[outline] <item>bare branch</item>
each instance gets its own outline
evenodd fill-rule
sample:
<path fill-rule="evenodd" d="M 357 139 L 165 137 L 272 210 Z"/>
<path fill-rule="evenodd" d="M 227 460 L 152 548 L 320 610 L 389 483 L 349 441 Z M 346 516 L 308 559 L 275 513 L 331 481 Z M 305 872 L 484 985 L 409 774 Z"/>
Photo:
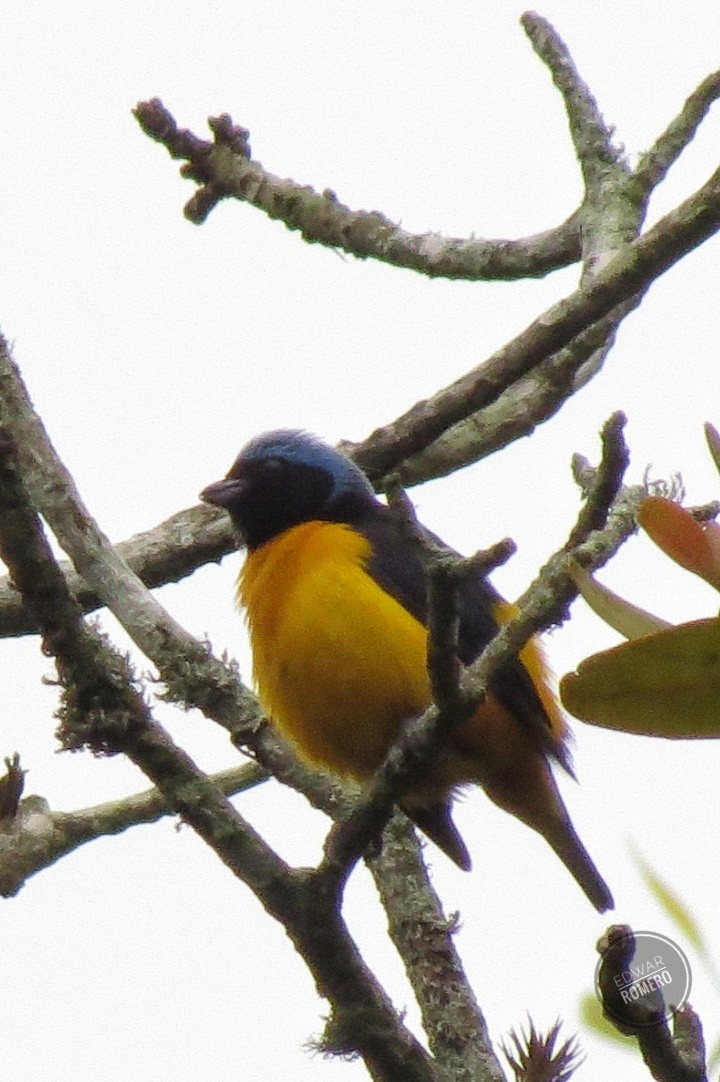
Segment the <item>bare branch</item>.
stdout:
<path fill-rule="evenodd" d="M 649 150 L 640 159 L 633 174 L 636 182 L 644 192 L 650 192 L 662 181 L 671 167 L 694 137 L 700 124 L 710 108 L 720 97 L 720 71 L 716 71 L 707 77 L 689 97 L 679 115 L 675 117 Z"/>
<path fill-rule="evenodd" d="M 602 316 L 629 295 L 632 304 L 655 277 L 717 230 L 720 219 L 720 174 L 715 174 L 708 184 L 612 260 L 587 290 L 580 290 L 552 308 L 491 358 L 427 401 L 419 403 L 391 425 L 377 430 L 361 445 L 346 448 L 376 481 L 407 460 L 400 473 L 408 484 L 447 472 L 489 452 L 555 411 L 565 398 L 579 371 L 617 321 L 617 315 Z M 176 537 L 169 565 L 151 555 L 153 545 L 162 540 L 161 527 L 141 536 L 136 568 L 154 585 L 173 580 L 231 549 L 232 537 L 229 527 L 212 521 L 212 513 L 195 508 L 181 514 L 179 522 L 168 521 Z M 0 593 L 0 626 L 3 634 L 28 632 L 32 629 L 16 595 L 4 588 Z M 526 412 L 519 380 L 554 353 L 554 363 L 543 372 L 541 393 L 533 398 L 533 387 L 528 391 L 536 413 Z M 91 582 L 88 591 L 78 592 L 84 608 L 91 609 L 107 593 Z M 471 416 L 472 437 L 462 434 L 459 441 L 453 426 Z M 514 411 L 514 424 L 510 424 L 500 400 L 505 394 Z M 474 415 L 494 402 L 500 407 L 494 416 L 487 411 L 479 421 Z M 125 594 L 124 584 L 119 584 L 119 598 L 130 602 L 136 591 Z M 205 529 L 213 530 L 206 541 Z M 433 446 L 441 436 L 445 442 Z M 608 325 L 597 324 L 604 317 Z"/>
<path fill-rule="evenodd" d="M 395 815 L 387 827 L 381 852 L 366 859 L 388 917 L 388 932 L 405 966 L 406 972 L 421 1011 L 423 1025 L 431 1051 L 448 1078 L 472 1082 L 505 1082 L 505 1076 L 495 1055 L 485 1020 L 473 994 L 453 942 L 455 921 L 446 917 L 421 857 L 420 842 L 404 816 Z"/>
<path fill-rule="evenodd" d="M 165 684 L 167 698 L 184 705 L 192 705 L 229 730 L 236 746 L 250 746 L 259 762 L 283 782 L 305 794 L 314 806 L 336 815 L 347 809 L 347 800 L 341 787 L 301 764 L 287 743 L 267 724 L 255 696 L 241 683 L 234 668 L 213 657 L 208 647 L 198 643 L 174 621 L 124 565 L 95 524 L 80 497 L 73 482 L 56 453 L 34 409 L 6 344 L 0 337 L 0 419 L 13 435 L 24 470 L 24 484 L 60 541 L 135 642 L 156 665 Z M 37 627 L 36 616 L 30 613 L 31 625 Z M 125 584 L 130 596 L 124 597 Z"/>
<path fill-rule="evenodd" d="M 454 925 L 446 919 L 421 860 L 418 838 L 403 816 L 397 815 L 388 824 L 382 851 L 368 862 L 389 919 L 389 932 L 400 954 L 423 1015 L 423 1022 L 434 1057 L 453 1071 L 462 1066 L 466 1079 L 484 1082 L 505 1082 L 495 1058 L 485 1022 L 469 987 L 452 940 Z M 32 795 L 21 802 L 19 818 L 8 833 L 0 833 L 0 895 L 7 898 L 17 893 L 28 878 L 89 841 L 175 814 L 158 789 L 154 789 L 76 812 L 52 812 L 43 799 Z M 212 776 L 211 780 L 225 795 L 234 795 L 267 779 L 267 773 L 256 764 L 250 762 Z M 428 966 L 428 945 L 431 949 L 432 966 Z"/>
<path fill-rule="evenodd" d="M 551 72 L 555 84 L 560 91 L 565 102 L 572 138 L 583 173 L 586 189 L 591 198 L 597 199 L 606 183 L 608 170 L 627 173 L 627 168 L 623 166 L 621 152 L 612 143 L 613 132 L 605 123 L 594 98 L 586 84 L 582 81 L 565 44 L 550 23 L 533 11 L 522 15 L 521 22 L 536 52 Z"/>
<path fill-rule="evenodd" d="M 0 432 L 0 551 L 41 632 L 46 649 L 54 655 L 64 695 L 61 730 L 66 746 L 87 746 L 99 752 L 124 752 L 154 783 L 170 806 L 188 822 L 238 878 L 250 887 L 271 915 L 282 923 L 313 974 L 319 990 L 334 1006 L 336 1032 L 343 1034 L 344 1050 L 360 1052 L 374 1077 L 385 1080 L 403 1077 L 421 1082 L 436 1082 L 432 1061 L 412 1035 L 405 1029 L 380 985 L 365 966 L 340 916 L 338 895 L 316 876 L 294 872 L 281 860 L 153 718 L 134 682 L 128 664 L 97 632 L 87 628 L 55 562 L 21 479 L 18 449 L 9 428 Z M 96 539 L 91 537 L 86 548 L 75 549 L 75 556 L 94 564 Z M 82 527 L 93 528 L 81 519 Z"/>
<path fill-rule="evenodd" d="M 402 463 L 401 471 L 403 482 L 409 486 L 431 479 L 446 476 L 499 450 L 521 437 L 531 435 L 536 427 L 554 415 L 570 397 L 594 376 L 614 341 L 617 328 L 621 320 L 640 303 L 642 297 L 638 294 L 628 303 L 593 325 L 526 375 L 515 380 L 491 403 L 449 428 L 421 452 L 413 455 Z"/>
<path fill-rule="evenodd" d="M 300 228 L 305 238 L 432 274 L 470 278 L 532 276 L 552 268 L 536 259 L 535 244 L 549 239 L 553 251 L 564 236 L 573 242 L 556 264 L 582 256 L 585 280 L 592 275 L 639 232 L 650 193 L 690 139 L 717 94 L 718 75 L 709 77 L 687 101 L 685 108 L 632 173 L 621 155 L 590 91 L 580 77 L 565 44 L 549 23 L 534 13 L 527 13 L 521 21 L 538 55 L 548 67 L 564 99 L 573 140 L 582 169 L 586 191 L 583 207 L 561 228 L 525 241 L 445 240 L 435 236 L 409 237 L 378 213 L 358 215 L 341 206 L 331 191 L 318 195 L 310 189 L 266 174 L 258 163 L 251 162 L 246 129 L 234 126 L 227 114 L 209 122 L 216 139 L 212 144 L 178 129 L 172 117 L 158 100 L 139 105 L 136 115 L 148 134 L 165 145 L 174 157 L 190 159 L 183 172 L 208 188 L 199 201 L 203 214 L 226 194 L 238 195 L 285 221 L 289 228 Z M 641 290 L 583 337 L 573 340 L 556 357 L 550 357 L 512 380 L 477 411 L 448 424 L 427 447 L 413 454 L 402 469 L 405 484 L 443 475 L 506 445 L 552 416 L 565 400 L 598 372 L 612 344 L 619 323 L 641 300 Z M 225 158 L 212 159 L 219 144 L 241 158 L 233 172 Z M 348 248 L 348 240 L 356 231 L 363 237 L 360 249 Z M 461 267 L 464 254 L 481 258 L 474 266 Z M 409 250 L 397 259 L 396 243 Z M 243 168 L 257 173 L 241 178 Z M 192 212 L 196 221 L 198 207 L 193 199 Z"/>
<path fill-rule="evenodd" d="M 124 752 L 155 782 L 170 805 L 191 823 L 237 874 L 244 858 L 253 870 L 243 869 L 243 879 L 266 879 L 266 890 L 283 870 L 280 861 L 238 815 L 233 807 L 153 720 L 126 661 L 96 631 L 87 628 L 55 562 L 36 513 L 32 510 L 21 476 L 16 445 L 7 429 L 0 431 L 0 553 L 39 626 L 46 651 L 54 656 L 63 693 L 60 730 L 66 747 L 88 746 L 100 753 Z M 212 835 L 227 827 L 224 847 L 219 847 Z"/>
<path fill-rule="evenodd" d="M 139 103 L 133 112 L 144 132 L 167 148 L 172 157 L 188 160 L 181 172 L 203 186 L 186 207 L 186 216 L 200 224 L 220 199 L 230 197 L 247 202 L 296 231 L 309 243 L 321 243 L 360 258 L 374 258 L 433 277 L 470 280 L 513 280 L 541 276 L 577 260 L 579 252 L 579 218 L 577 212 L 558 227 L 521 240 L 445 238 L 433 233 L 412 235 L 377 211 L 354 211 L 342 204 L 330 189 L 318 194 L 310 187 L 271 174 L 249 156 L 248 144 L 238 147 L 237 131 L 248 135 L 245 129 L 235 127 L 226 115 L 208 121 L 215 134 L 214 142 L 204 142 L 185 130 L 179 130 L 173 117 L 158 99 Z"/>
<path fill-rule="evenodd" d="M 602 455 L 599 467 L 594 471 L 592 479 L 586 490 L 586 500 L 577 522 L 568 539 L 565 550 L 569 551 L 585 541 L 593 531 L 602 530 L 606 524 L 611 507 L 618 497 L 624 475 L 629 465 L 629 452 L 623 437 L 626 418 L 623 413 L 617 412 L 608 419 L 601 432 Z"/>
<path fill-rule="evenodd" d="M 362 447 L 355 447 L 353 457 L 372 478 L 378 478 L 394 467 L 399 458 L 408 458 L 422 450 L 451 425 L 493 401 L 511 384 L 636 293 L 645 289 L 670 267 L 720 228 L 720 173 L 719 169 L 702 188 L 647 232 L 614 256 L 589 284 L 551 307 L 507 345 L 453 384 L 417 405 L 390 425 L 375 431 Z"/>
<path fill-rule="evenodd" d="M 18 893 L 28 879 L 86 843 L 101 837 L 119 834 L 134 826 L 155 822 L 166 816 L 176 814 L 156 787 L 124 798 L 74 812 L 53 812 L 42 797 L 32 795 L 22 800 L 15 820 L 8 829 L 0 828 L 0 897 L 11 897 Z M 212 776 L 210 780 L 227 796 L 239 794 L 267 779 L 268 773 L 255 763 L 245 763 Z"/>
<path fill-rule="evenodd" d="M 509 383 L 496 400 L 446 430 L 430 446 L 404 464 L 401 472 L 405 483 L 445 474 L 468 464 L 533 431 L 536 426 L 549 418 L 599 371 L 613 343 L 620 322 L 639 304 L 642 294 L 638 293 L 527 373 Z M 631 182 L 629 169 L 612 142 L 612 133 L 603 120 L 596 103 L 576 69 L 566 47 L 554 29 L 538 15 L 530 13 L 523 16 L 522 23 L 538 55 L 545 62 L 564 100 L 574 144 L 583 173 L 585 196 L 581 212 L 583 277 L 584 285 L 617 252 L 639 233 L 645 210 L 645 201 Z"/>
<path fill-rule="evenodd" d="M 33 406 L 6 343 L 0 337 L 0 418 L 13 439 L 21 463 L 24 484 L 34 505 L 40 510 L 80 575 L 126 629 L 135 643 L 156 664 L 172 698 L 201 709 L 206 715 L 233 732 L 257 730 L 264 723 L 255 699 L 240 683 L 234 670 L 213 657 L 208 647 L 199 643 L 176 623 L 121 559 L 97 526 L 80 497 L 73 480 L 56 453 Z"/>
<path fill-rule="evenodd" d="M 526 371 L 557 349 L 564 339 L 572 339 L 579 324 L 590 323 L 599 311 L 612 308 L 617 299 L 645 285 L 688 250 L 716 231 L 720 217 L 720 172 L 698 192 L 612 261 L 587 290 L 580 290 L 552 309 L 486 362 L 426 402 L 419 403 L 395 423 L 376 431 L 362 444 L 350 449 L 353 456 L 376 480 L 431 445 L 436 436 L 463 416 L 472 414 L 481 406 L 493 401 Z M 172 577 L 201 565 L 208 557 L 204 546 L 199 554 L 192 551 L 208 522 L 207 513 L 193 508 L 184 519 L 178 545 L 183 559 L 173 566 Z M 27 627 L 27 619 L 20 612 L 17 598 L 4 592 L 1 622 L 16 627 L 19 620 Z M 128 592 L 122 574 L 112 593 L 125 608 L 140 584 L 135 576 L 129 576 L 135 587 Z M 231 545 L 231 532 L 226 525 L 208 542 L 214 557 Z M 246 699 L 243 703 L 233 702 L 231 708 L 236 723 L 238 705 L 254 726 L 258 723 L 255 704 Z M 150 621 L 148 632 L 161 647 L 166 635 L 164 621 Z M 99 580 L 90 590 L 108 603 L 106 570 L 100 568 Z M 217 704 L 196 704 L 220 721 Z M 151 657 L 154 649 L 144 632 L 140 644 Z M 200 662 L 196 645 L 187 644 L 193 665 Z M 69 506 L 65 497 L 54 502 L 58 515 Z M 438 467 L 433 462 L 420 477 L 411 473 L 411 481 L 420 480 Z M 25 392 L 13 401 L 26 409 L 29 404 Z M 52 494 L 53 488 L 38 477 L 39 486 Z M 217 691 L 224 685 L 217 672 L 213 682 Z M 150 548 L 157 535 L 154 530 L 146 536 Z M 445 460 L 442 469 L 452 468 L 453 463 Z M 570 356 L 570 369 L 577 358 Z M 185 699 L 195 702 L 192 695 L 188 693 Z M 42 443 L 50 445 L 43 433 Z"/>

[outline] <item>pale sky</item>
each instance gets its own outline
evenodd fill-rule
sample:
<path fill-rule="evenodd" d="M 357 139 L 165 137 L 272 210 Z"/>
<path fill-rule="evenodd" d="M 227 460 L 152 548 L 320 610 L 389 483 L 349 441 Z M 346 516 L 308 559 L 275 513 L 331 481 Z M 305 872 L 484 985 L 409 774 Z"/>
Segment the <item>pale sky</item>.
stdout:
<path fill-rule="evenodd" d="M 522 236 L 560 223 L 577 205 L 581 189 L 561 100 L 519 26 L 520 4 L 435 0 L 173 3 L 48 3 L 7 3 L 0 12 L 2 157 L 0 173 L 0 322 L 49 431 L 103 529 L 118 541 L 196 502 L 198 490 L 224 473 L 243 442 L 270 427 L 297 425 L 329 439 L 359 439 L 486 357 L 577 283 L 576 267 L 540 281 L 512 284 L 445 283 L 305 244 L 280 224 L 241 204 L 226 202 L 198 229 L 181 216 L 192 190 L 166 152 L 142 135 L 129 110 L 141 99 L 158 95 L 182 125 L 204 136 L 206 116 L 226 111 L 250 129 L 253 154 L 271 171 L 337 194 L 350 207 L 379 210 L 408 229 L 462 236 Z M 7 1077 L 44 1080 L 265 1080 L 332 1082 L 368 1077 L 362 1065 L 324 1061 L 302 1047 L 321 1030 L 326 1008 L 284 934 L 191 831 L 169 821 L 89 845 L 31 880 L 18 897 L 3 903 L 2 1068 Z M 703 447 L 702 421 L 720 422 L 717 327 L 720 243 L 715 239 L 668 272 L 624 326 L 603 373 L 543 429 L 497 456 L 412 494 L 424 522 L 465 552 L 511 534 L 520 552 L 494 579 L 507 596 L 516 596 L 566 535 L 578 508 L 568 463 L 575 450 L 597 458 L 597 431 L 612 410 L 627 411 L 632 482 L 681 470 L 691 503 L 719 497 L 718 478 Z M 591 1036 L 576 1016 L 579 994 L 592 989 L 596 941 L 610 921 L 596 914 L 546 844 L 475 792 L 456 812 L 477 870 L 464 875 L 430 845 L 427 852 L 446 909 L 462 914 L 458 945 L 496 1041 L 530 1016 L 545 1029 L 560 1015 L 588 1053 L 577 1080 L 649 1077 L 640 1060 Z M 575 723 L 578 784 L 562 785 L 575 825 L 617 898 L 612 920 L 680 938 L 644 888 L 629 851 L 632 841 L 691 908 L 720 956 L 717 780 L 720 756 L 716 743 L 668 743 L 612 734 Z M 718 6 L 708 0 L 673 5 L 549 0 L 539 11 L 555 25 L 631 158 L 649 145 L 720 57 Z M 29 640 L 0 643 L 6 677 L 0 757 L 19 750 L 33 791 L 57 809 L 76 809 L 147 787 L 131 764 L 55 752 L 53 666 Z M 717 611 L 717 595 L 636 539 L 602 575 L 610 586 L 671 621 L 694 619 Z M 161 601 L 194 633 L 235 655 L 250 680 L 245 631 L 232 599 L 238 556 L 160 592 Z M 328 825 L 298 797 L 271 783 L 237 801 L 242 812 L 287 861 L 315 863 Z M 398 1007 L 417 1015 L 367 875 L 357 870 L 345 900 L 351 928 Z M 718 164 L 720 111 L 717 107 L 649 206 L 652 222 L 705 181 Z M 219 769 L 238 761 L 224 734 L 202 719 L 159 706 L 157 714 L 204 769 Z M 558 674 L 617 638 L 577 604 L 573 620 L 547 642 Z M 686 944 L 693 972 L 692 1003 L 701 1014 L 709 1046 L 717 1039 L 718 992 Z"/>

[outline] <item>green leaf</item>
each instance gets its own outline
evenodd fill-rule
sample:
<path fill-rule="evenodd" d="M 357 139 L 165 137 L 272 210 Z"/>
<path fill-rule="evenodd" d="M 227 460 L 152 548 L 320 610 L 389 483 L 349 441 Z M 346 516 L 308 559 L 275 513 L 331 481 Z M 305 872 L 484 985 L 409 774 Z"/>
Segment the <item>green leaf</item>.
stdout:
<path fill-rule="evenodd" d="M 635 640 L 590 657 L 581 662 L 576 672 L 565 675 L 559 684 L 562 703 L 571 714 L 593 725 L 630 733 L 678 739 L 720 737 L 720 619 L 714 618 L 676 626 L 647 637 Z"/>

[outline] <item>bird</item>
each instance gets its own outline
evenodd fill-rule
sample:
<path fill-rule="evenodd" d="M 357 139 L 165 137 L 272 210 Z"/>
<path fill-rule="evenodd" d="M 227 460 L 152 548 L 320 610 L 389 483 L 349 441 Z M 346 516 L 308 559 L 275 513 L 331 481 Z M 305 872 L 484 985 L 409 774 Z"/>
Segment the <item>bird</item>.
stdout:
<path fill-rule="evenodd" d="M 391 509 L 377 497 L 367 476 L 348 456 L 303 430 L 279 429 L 256 436 L 240 452 L 225 478 L 206 487 L 199 498 L 228 512 L 241 547 L 248 551 L 237 581 L 237 603 L 245 611 L 253 659 L 253 678 L 263 709 L 306 762 L 361 783 L 379 768 L 408 720 L 421 714 L 433 702 L 427 666 L 427 576 L 416 546 Z M 485 701 L 398 796 L 397 802 L 410 819 L 463 870 L 471 870 L 470 854 L 452 819 L 452 801 L 468 784 L 480 785 L 492 802 L 538 832 L 547 841 L 600 913 L 614 906 L 612 895 L 575 831 L 550 767 L 551 758 L 571 772 L 565 720 L 552 690 L 541 644 L 535 638 L 491 677 Z M 459 591 L 458 661 L 469 666 L 514 612 L 482 572 L 463 578 Z"/>

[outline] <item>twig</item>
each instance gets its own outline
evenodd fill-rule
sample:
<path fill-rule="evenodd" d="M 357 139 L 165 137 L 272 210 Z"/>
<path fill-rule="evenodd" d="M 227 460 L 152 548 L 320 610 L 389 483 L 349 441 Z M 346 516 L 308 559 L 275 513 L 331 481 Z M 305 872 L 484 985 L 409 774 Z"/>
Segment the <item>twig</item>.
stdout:
<path fill-rule="evenodd" d="M 447 240 L 433 235 L 409 236 L 378 213 L 352 212 L 340 204 L 333 192 L 315 193 L 312 189 L 272 176 L 251 160 L 247 132 L 224 115 L 209 121 L 215 137 L 212 144 L 178 128 L 173 118 L 158 99 L 138 105 L 136 116 L 148 135 L 165 145 L 173 157 L 188 159 L 182 173 L 206 187 L 189 203 L 188 214 L 199 221 L 220 198 L 232 195 L 247 201 L 302 232 L 305 239 L 444 277 L 527 277 L 582 257 L 585 279 L 593 275 L 638 234 L 651 191 L 690 140 L 718 92 L 718 74 L 707 78 L 688 100 L 683 111 L 632 172 L 613 142 L 612 134 L 561 38 L 547 21 L 530 12 L 521 21 L 537 53 L 549 69 L 563 97 L 586 188 L 583 205 L 564 226 L 526 241 Z M 650 278 L 608 316 L 525 372 L 519 373 L 473 409 L 449 416 L 431 435 L 431 443 L 403 453 L 402 479 L 407 485 L 448 473 L 504 446 L 552 416 L 565 400 L 597 374 L 611 346 L 619 323 L 638 304 Z M 552 253 L 549 264 L 536 257 L 548 241 Z M 375 471 L 370 455 L 361 462 L 377 479 L 383 470 Z M 462 263 L 467 254 L 479 263 L 470 267 Z M 558 243 L 563 255 L 555 260 Z M 399 467 L 397 458 L 387 469 Z"/>
<path fill-rule="evenodd" d="M 378 212 L 354 211 L 341 203 L 333 191 L 315 192 L 311 187 L 275 176 L 249 157 L 246 129 L 234 126 L 227 114 L 209 121 L 215 141 L 207 142 L 178 127 L 173 117 L 158 99 L 139 103 L 133 113 L 145 133 L 167 148 L 172 157 L 188 160 L 181 173 L 202 186 L 185 208 L 185 216 L 195 223 L 202 223 L 220 199 L 231 197 L 247 202 L 300 233 L 308 243 L 321 243 L 361 258 L 377 258 L 386 263 L 436 277 L 469 280 L 510 280 L 541 276 L 577 260 L 579 249 L 579 221 L 577 213 L 558 227 L 521 240 L 445 238 L 433 233 L 410 234 Z"/>
<path fill-rule="evenodd" d="M 583 173 L 586 190 L 591 199 L 596 200 L 607 181 L 608 170 L 627 174 L 628 170 L 623 164 L 621 151 L 612 144 L 613 131 L 605 123 L 595 100 L 588 87 L 580 77 L 567 47 L 550 23 L 535 13 L 527 12 L 521 18 L 521 23 L 536 52 L 551 72 L 555 84 L 560 91 L 565 102 L 572 138 Z"/>
<path fill-rule="evenodd" d="M 664 178 L 671 167 L 694 137 L 700 124 L 710 108 L 720 97 L 720 71 L 716 71 L 708 76 L 688 98 L 679 114 L 675 117 L 649 150 L 641 157 L 634 171 L 634 178 L 642 190 L 648 192 L 654 189 Z"/>
<path fill-rule="evenodd" d="M 33 794 L 21 801 L 16 818 L 10 829 L 0 832 L 0 897 L 11 897 L 18 893 L 28 879 L 86 843 L 101 837 L 118 834 L 137 825 L 153 823 L 164 817 L 175 813 L 158 789 L 154 789 L 74 812 L 53 811 L 42 797 Z M 245 763 L 209 777 L 225 796 L 236 795 L 266 780 L 269 774 L 255 763 Z"/>
<path fill-rule="evenodd" d="M 599 970 L 600 993 L 605 1007 L 605 1016 L 623 1035 L 636 1037 L 645 1063 L 656 1082 L 707 1082 L 704 1040 L 700 1020 L 688 1004 L 673 1012 L 673 1029 L 671 1034 L 665 1014 L 665 1003 L 661 992 L 649 992 L 636 1002 L 618 1003 L 618 989 L 615 983 L 616 975 L 630 968 L 635 949 L 635 939 L 631 928 L 625 925 L 616 925 L 609 928 L 598 943 L 598 950 L 605 960 Z"/>
<path fill-rule="evenodd" d="M 594 474 L 586 492 L 586 498 L 575 527 L 569 536 L 566 546 L 568 552 L 586 540 L 593 531 L 602 530 L 607 522 L 608 514 L 619 493 L 623 478 L 629 464 L 629 452 L 623 437 L 623 432 L 626 422 L 625 414 L 618 411 L 611 416 L 601 430 L 601 442 L 602 450 L 600 464 Z"/>
<path fill-rule="evenodd" d="M 432 443 L 406 459 L 399 471 L 405 484 L 410 484 L 446 474 L 475 461 L 532 432 L 534 427 L 550 418 L 569 397 L 595 376 L 612 346 L 619 323 L 639 304 L 648 282 L 634 296 L 528 373 L 509 382 L 496 399 L 451 426 Z M 584 283 L 639 233 L 652 189 L 663 178 L 661 172 L 642 174 L 643 164 L 632 172 L 612 142 L 612 131 L 605 123 L 590 92 L 581 79 L 561 38 L 543 18 L 529 13 L 521 21 L 539 56 L 547 65 L 564 99 L 575 148 L 582 168 L 586 191 L 581 213 L 583 277 Z M 659 140 L 659 156 L 678 153 L 689 140 L 717 92 L 718 76 L 712 76 L 698 88 L 672 130 Z"/>
<path fill-rule="evenodd" d="M 581 289 L 554 305 L 509 343 L 459 380 L 413 408 L 389 426 L 376 430 L 361 449 L 355 449 L 354 457 L 371 478 L 377 478 L 388 472 L 398 461 L 418 453 L 451 425 L 496 399 L 502 391 L 546 358 L 569 343 L 575 336 L 647 286 L 677 261 L 720 228 L 720 170 L 717 170 L 705 185 L 648 231 L 613 257 L 585 289 Z"/>

